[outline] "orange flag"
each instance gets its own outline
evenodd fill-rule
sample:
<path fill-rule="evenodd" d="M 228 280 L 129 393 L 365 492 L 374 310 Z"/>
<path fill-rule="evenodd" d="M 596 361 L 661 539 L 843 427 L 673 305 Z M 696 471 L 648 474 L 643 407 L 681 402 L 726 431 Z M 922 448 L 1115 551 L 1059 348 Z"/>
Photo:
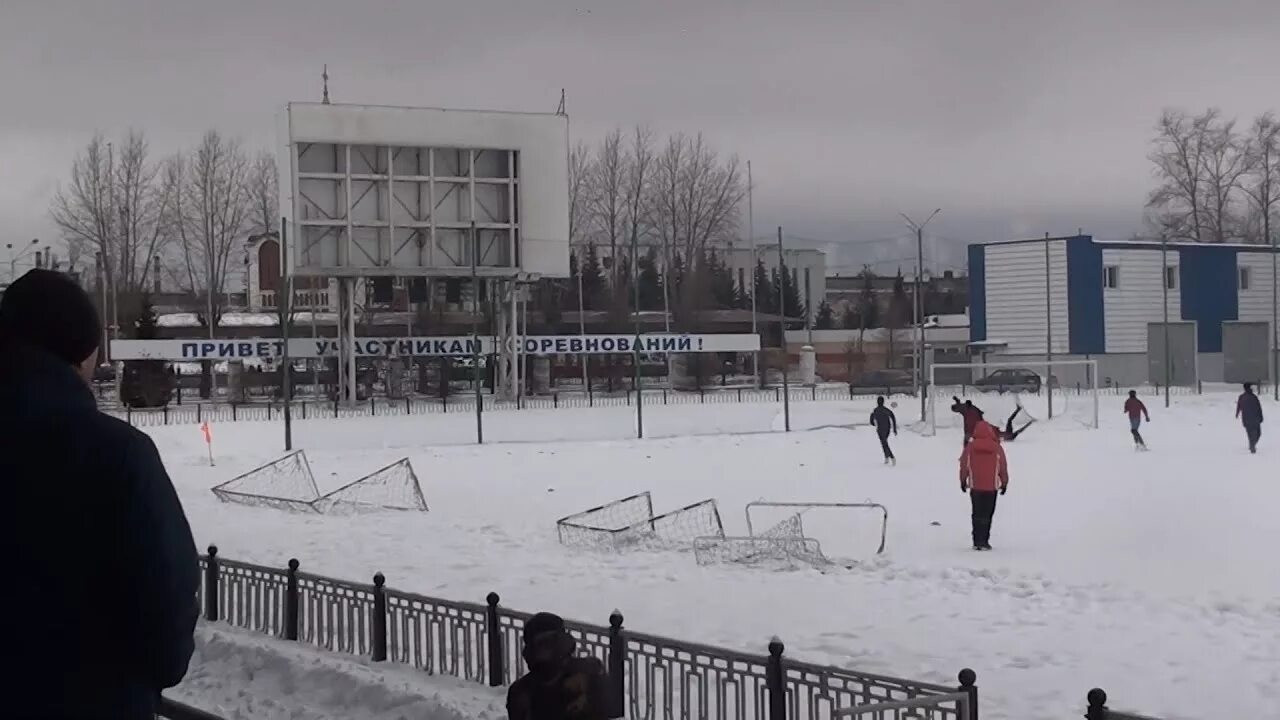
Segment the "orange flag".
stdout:
<path fill-rule="evenodd" d="M 212 449 L 212 435 L 209 423 L 206 421 L 200 426 L 207 446 L 210 465 L 213 466 L 215 465 Z"/>

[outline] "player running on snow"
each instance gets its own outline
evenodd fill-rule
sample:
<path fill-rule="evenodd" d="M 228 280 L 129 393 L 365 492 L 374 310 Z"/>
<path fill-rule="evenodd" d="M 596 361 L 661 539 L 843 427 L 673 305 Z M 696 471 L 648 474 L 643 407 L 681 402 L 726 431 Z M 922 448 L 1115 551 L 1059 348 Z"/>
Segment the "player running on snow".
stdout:
<path fill-rule="evenodd" d="M 1136 449 L 1146 451 L 1147 447 L 1139 429 L 1144 417 L 1147 423 L 1151 421 L 1145 404 L 1137 396 L 1136 391 L 1130 390 L 1122 410 L 1129 416 L 1131 432 Z"/>
<path fill-rule="evenodd" d="M 1000 440 L 1013 442 L 1023 432 L 1035 422 L 1034 418 L 1029 419 L 1021 428 L 1014 430 L 1013 425 L 1015 420 L 1019 414 L 1025 413 L 1020 403 L 1021 402 L 1017 402 L 1014 412 L 1007 418 L 1005 426 L 998 436 Z"/>
<path fill-rule="evenodd" d="M 876 407 L 870 415 L 870 423 L 875 426 L 884 456 L 884 463 L 896 465 L 896 459 L 888 443 L 890 431 L 896 436 L 898 432 L 895 413 L 885 405 L 885 399 L 882 395 L 876 398 Z"/>
<path fill-rule="evenodd" d="M 1238 398 L 1235 417 L 1241 420 L 1246 431 L 1250 453 L 1256 453 L 1257 444 L 1261 435 L 1261 425 L 1263 421 L 1263 413 L 1259 398 L 1253 391 L 1253 386 L 1250 382 L 1243 385 L 1244 391 Z"/>
<path fill-rule="evenodd" d="M 966 400 L 962 403 L 958 397 L 953 396 L 953 404 L 950 410 L 955 413 L 960 414 L 963 420 L 964 444 L 967 445 L 972 437 L 975 429 L 978 424 L 983 421 L 984 416 L 983 411 L 973 404 L 971 400 Z"/>
<path fill-rule="evenodd" d="M 987 422 L 978 422 L 971 440 L 965 447 L 960 458 L 960 482 L 962 491 L 970 494 L 972 510 L 972 539 L 974 550 L 991 550 L 990 532 L 998 495 L 1006 492 L 1009 479 L 1005 453 L 997 437 L 998 430 Z"/>

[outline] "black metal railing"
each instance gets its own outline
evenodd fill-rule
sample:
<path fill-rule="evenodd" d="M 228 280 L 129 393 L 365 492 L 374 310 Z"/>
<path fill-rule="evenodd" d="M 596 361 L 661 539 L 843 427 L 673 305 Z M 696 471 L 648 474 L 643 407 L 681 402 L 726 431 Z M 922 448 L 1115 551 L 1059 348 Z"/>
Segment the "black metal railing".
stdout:
<path fill-rule="evenodd" d="M 501 607 L 499 595 L 490 592 L 483 604 L 448 601 L 389 589 L 380 573 L 370 586 L 301 573 L 295 559 L 283 570 L 221 559 L 213 545 L 202 559 L 201 608 L 206 621 L 227 623 L 338 652 L 403 663 L 432 674 L 449 675 L 496 687 L 511 684 L 523 671 L 519 637 L 529 614 Z M 800 662 L 785 656 L 781 640 L 769 642 L 767 655 L 756 655 L 626 630 L 622 613 L 614 612 L 607 627 L 567 621 L 581 652 L 604 661 L 620 705 L 614 717 L 731 720 L 829 720 L 840 710 L 872 703 L 912 700 L 913 717 L 922 720 L 976 720 L 977 677 L 969 669 L 960 673 L 961 686 L 953 687 Z"/>
<path fill-rule="evenodd" d="M 157 717 L 169 720 L 223 720 L 223 718 L 213 714 L 167 698 L 161 697 L 157 707 Z"/>

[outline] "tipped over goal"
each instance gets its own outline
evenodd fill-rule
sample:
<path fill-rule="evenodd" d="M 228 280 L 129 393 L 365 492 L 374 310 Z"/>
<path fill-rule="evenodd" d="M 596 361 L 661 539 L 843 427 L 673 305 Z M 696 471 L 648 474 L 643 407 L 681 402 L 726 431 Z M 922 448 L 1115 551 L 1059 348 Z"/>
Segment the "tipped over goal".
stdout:
<path fill-rule="evenodd" d="M 1098 428 L 1098 376 L 1096 360 L 1071 359 L 1051 361 L 1006 361 L 982 363 L 938 363 L 930 366 L 925 420 L 921 427 L 921 435 L 935 436 L 939 429 L 961 428 L 962 418 L 952 411 L 953 399 L 968 400 L 982 410 L 986 421 L 1002 429 L 1011 417 L 1019 428 L 1028 422 L 1035 423 L 1066 421 L 1070 424 L 1094 429 Z"/>

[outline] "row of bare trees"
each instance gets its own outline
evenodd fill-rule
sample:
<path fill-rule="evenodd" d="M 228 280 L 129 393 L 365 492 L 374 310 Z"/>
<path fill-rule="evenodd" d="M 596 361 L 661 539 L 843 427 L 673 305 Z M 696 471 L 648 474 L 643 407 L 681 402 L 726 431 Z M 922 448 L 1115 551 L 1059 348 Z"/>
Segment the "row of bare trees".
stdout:
<path fill-rule="evenodd" d="M 743 168 L 736 156 L 723 157 L 699 135 L 676 134 L 659 141 L 649 130 L 638 126 L 629 132 L 613 129 L 597 145 L 578 144 L 570 154 L 570 240 L 578 257 L 585 257 L 585 248 L 593 247 L 606 259 L 607 275 L 616 296 L 622 296 L 629 279 L 629 256 L 633 242 L 640 248 L 638 256 L 656 256 L 663 274 L 676 267 L 683 267 L 682 282 L 662 285 L 668 303 L 679 317 L 709 294 L 713 268 L 698 266 L 710 257 L 709 249 L 738 238 L 742 205 L 747 192 Z"/>
<path fill-rule="evenodd" d="M 1280 120 L 1272 113 L 1263 114 L 1245 128 L 1215 108 L 1196 115 L 1174 110 L 1165 111 L 1157 124 L 1150 157 L 1157 186 L 1148 197 L 1149 216 L 1155 230 L 1171 240 L 1212 243 L 1240 242 L 1265 244 L 1275 241 L 1277 214 L 1280 209 Z"/>
<path fill-rule="evenodd" d="M 98 281 L 106 284 L 108 298 L 130 303 L 162 280 L 165 284 L 204 300 L 201 322 L 214 327 L 223 313 L 229 278 L 236 270 L 235 251 L 249 234 L 272 231 L 277 223 L 277 167 L 270 153 L 249 154 L 240 143 L 211 130 L 193 147 L 162 157 L 155 157 L 143 132 L 131 131 L 118 143 L 96 135 L 74 159 L 68 180 L 54 195 L 49 212 L 67 244 L 68 259 L 73 269 L 93 267 Z M 120 308 L 106 308 L 107 312 L 119 316 Z"/>

